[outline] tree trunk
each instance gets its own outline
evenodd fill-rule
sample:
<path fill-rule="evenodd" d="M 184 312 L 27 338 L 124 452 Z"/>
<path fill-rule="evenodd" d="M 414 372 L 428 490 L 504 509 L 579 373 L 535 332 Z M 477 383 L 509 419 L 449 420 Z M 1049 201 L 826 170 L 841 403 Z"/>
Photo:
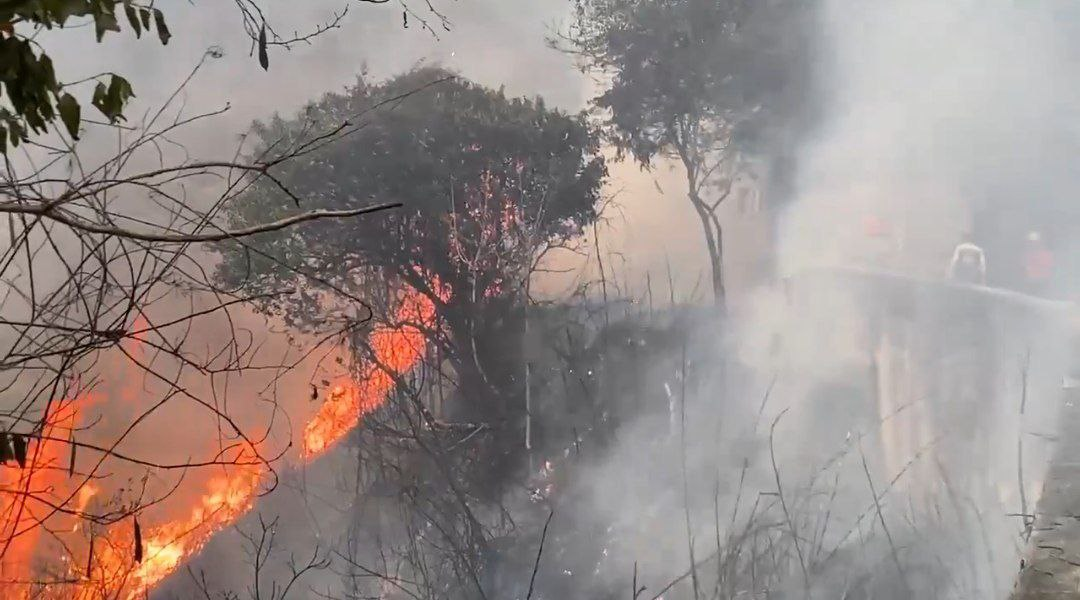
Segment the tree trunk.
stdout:
<path fill-rule="evenodd" d="M 513 303 L 485 307 L 470 325 L 470 318 L 459 313 L 446 318 L 454 348 L 452 364 L 458 378 L 458 388 L 453 395 L 448 412 L 452 415 L 451 420 L 482 424 L 486 427 L 484 434 L 473 442 L 475 453 L 475 467 L 469 475 L 475 493 L 482 497 L 497 498 L 527 455 L 522 440 L 524 433 L 524 395 L 521 388 L 521 371 L 523 333 L 520 313 L 516 313 Z M 461 307 L 463 311 L 473 309 Z"/>
<path fill-rule="evenodd" d="M 718 311 L 722 312 L 726 311 L 726 290 L 724 282 L 722 229 L 718 218 L 706 203 L 700 198 L 696 192 L 690 191 L 689 199 L 698 216 L 703 228 L 710 265 L 710 274 L 713 293 L 713 299 Z"/>
<path fill-rule="evenodd" d="M 703 227 L 710 264 L 710 273 L 715 307 L 722 315 L 726 310 L 726 291 L 724 283 L 722 231 L 720 222 L 715 213 L 717 206 L 710 206 L 700 197 L 700 186 L 703 182 L 699 181 L 701 164 L 695 157 L 699 153 L 691 152 L 685 145 L 678 145 L 678 150 L 680 158 L 686 171 L 688 199 L 696 212 Z"/>

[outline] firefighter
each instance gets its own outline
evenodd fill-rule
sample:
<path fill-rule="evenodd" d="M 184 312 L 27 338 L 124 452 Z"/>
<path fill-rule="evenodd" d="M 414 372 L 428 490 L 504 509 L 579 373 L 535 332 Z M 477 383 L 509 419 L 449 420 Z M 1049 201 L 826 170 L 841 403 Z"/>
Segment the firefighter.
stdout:
<path fill-rule="evenodd" d="M 948 276 L 951 281 L 973 285 L 985 285 L 986 279 L 986 267 L 985 254 L 982 248 L 975 244 L 971 235 L 966 233 L 962 237 L 961 243 L 956 246 L 950 263 Z"/>
<path fill-rule="evenodd" d="M 876 215 L 869 215 L 863 219 L 863 228 L 864 234 L 869 244 L 869 258 L 871 267 L 880 268 L 889 268 L 894 266 L 893 262 L 895 246 L 892 229 L 889 222 Z"/>
<path fill-rule="evenodd" d="M 1038 296 L 1045 295 L 1053 274 L 1054 262 L 1053 254 L 1043 241 L 1041 235 L 1034 231 L 1028 234 L 1028 245 L 1025 255 L 1025 272 L 1026 292 Z"/>

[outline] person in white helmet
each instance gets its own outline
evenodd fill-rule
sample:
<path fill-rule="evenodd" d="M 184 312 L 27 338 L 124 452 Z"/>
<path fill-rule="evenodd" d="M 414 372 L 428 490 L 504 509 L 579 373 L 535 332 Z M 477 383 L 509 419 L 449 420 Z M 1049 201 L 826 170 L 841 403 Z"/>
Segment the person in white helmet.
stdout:
<path fill-rule="evenodd" d="M 956 246 L 950 263 L 948 275 L 950 280 L 960 283 L 964 283 L 972 285 L 985 285 L 986 279 L 986 265 L 985 254 L 982 248 L 975 244 L 971 235 L 965 233 L 960 244 Z"/>

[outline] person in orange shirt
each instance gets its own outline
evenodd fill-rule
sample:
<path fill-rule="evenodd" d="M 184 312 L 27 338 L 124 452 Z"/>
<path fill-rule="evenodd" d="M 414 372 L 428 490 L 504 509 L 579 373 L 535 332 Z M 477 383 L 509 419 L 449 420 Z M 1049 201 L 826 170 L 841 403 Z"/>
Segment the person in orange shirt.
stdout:
<path fill-rule="evenodd" d="M 1046 245 L 1038 232 L 1031 232 L 1028 236 L 1028 247 L 1025 257 L 1025 275 L 1027 292 L 1033 295 L 1042 295 L 1046 293 L 1053 275 L 1054 267 L 1054 257 L 1052 252 Z"/>
<path fill-rule="evenodd" d="M 863 219 L 863 231 L 869 244 L 867 257 L 870 267 L 881 269 L 888 269 L 894 267 L 896 247 L 892 229 L 889 222 L 875 215 L 869 215 Z"/>

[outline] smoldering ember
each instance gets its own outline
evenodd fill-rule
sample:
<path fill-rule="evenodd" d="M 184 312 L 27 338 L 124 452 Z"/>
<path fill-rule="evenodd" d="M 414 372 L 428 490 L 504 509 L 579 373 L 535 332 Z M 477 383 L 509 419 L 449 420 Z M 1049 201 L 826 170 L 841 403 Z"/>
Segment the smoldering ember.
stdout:
<path fill-rule="evenodd" d="M 0 2 L 0 573 L 0 598 L 22 600 L 1080 600 L 1080 171 L 1080 4 L 1032 0 L 358 0 L 153 2 L 149 0 L 23 0 Z"/>

